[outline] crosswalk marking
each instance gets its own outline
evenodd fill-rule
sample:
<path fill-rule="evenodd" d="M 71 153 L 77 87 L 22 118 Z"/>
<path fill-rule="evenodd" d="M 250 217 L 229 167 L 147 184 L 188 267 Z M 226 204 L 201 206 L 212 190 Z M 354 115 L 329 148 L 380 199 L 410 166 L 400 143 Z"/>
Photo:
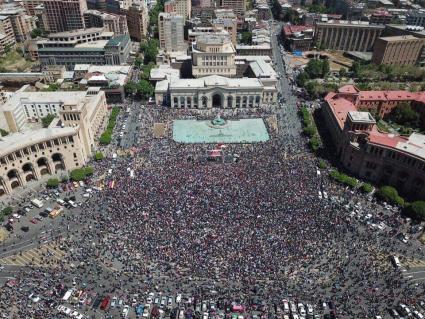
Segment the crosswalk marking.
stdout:
<path fill-rule="evenodd" d="M 49 243 L 42 246 L 33 248 L 7 257 L 0 258 L 0 265 L 19 266 L 26 266 L 31 265 L 37 267 L 53 267 L 42 260 L 44 258 L 51 262 L 53 261 L 53 266 L 56 266 L 57 262 L 61 260 L 65 257 L 66 253 L 58 248 L 54 243 Z"/>

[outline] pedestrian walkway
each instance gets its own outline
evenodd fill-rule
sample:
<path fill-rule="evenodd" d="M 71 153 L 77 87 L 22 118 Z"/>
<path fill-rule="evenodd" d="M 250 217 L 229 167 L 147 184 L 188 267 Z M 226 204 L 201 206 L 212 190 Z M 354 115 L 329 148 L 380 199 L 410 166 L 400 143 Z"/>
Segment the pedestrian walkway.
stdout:
<path fill-rule="evenodd" d="M 67 252 L 61 251 L 56 244 L 52 243 L 48 243 L 48 244 L 33 248 L 10 256 L 4 257 L 0 259 L 0 265 L 19 266 L 49 267 L 56 267 L 59 261 L 63 259 Z"/>
<path fill-rule="evenodd" d="M 421 260 L 416 259 L 412 260 L 409 260 L 403 263 L 403 266 L 407 266 L 411 268 L 420 267 L 425 267 L 425 260 Z"/>

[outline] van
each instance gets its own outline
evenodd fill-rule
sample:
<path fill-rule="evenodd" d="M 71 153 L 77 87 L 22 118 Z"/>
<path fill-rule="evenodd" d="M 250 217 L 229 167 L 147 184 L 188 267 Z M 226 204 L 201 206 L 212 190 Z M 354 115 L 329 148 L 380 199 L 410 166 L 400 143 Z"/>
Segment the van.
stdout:
<path fill-rule="evenodd" d="M 37 199 L 33 199 L 32 201 L 31 199 L 31 202 L 34 206 L 38 208 L 42 208 L 43 206 L 43 202 L 41 200 Z"/>
<path fill-rule="evenodd" d="M 393 255 L 392 257 L 392 261 L 395 267 L 397 268 L 401 268 L 401 264 L 398 257 Z"/>
<path fill-rule="evenodd" d="M 58 198 L 56 201 L 59 205 L 64 206 L 65 204 L 65 203 L 62 199 Z"/>
<path fill-rule="evenodd" d="M 282 299 L 283 307 L 283 311 L 286 315 L 287 314 L 290 312 L 289 304 L 287 300 L 285 298 L 283 301 Z"/>
<path fill-rule="evenodd" d="M 71 204 L 71 207 L 76 208 L 77 206 L 77 205 L 74 201 L 70 200 L 68 202 L 70 206 Z"/>

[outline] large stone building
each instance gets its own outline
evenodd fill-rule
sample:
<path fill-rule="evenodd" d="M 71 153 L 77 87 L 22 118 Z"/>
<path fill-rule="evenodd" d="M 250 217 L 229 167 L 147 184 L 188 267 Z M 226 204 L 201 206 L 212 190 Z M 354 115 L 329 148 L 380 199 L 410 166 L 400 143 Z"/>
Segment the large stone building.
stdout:
<path fill-rule="evenodd" d="M 332 20 L 325 23 L 321 22 L 316 23 L 315 32 L 315 43 L 319 48 L 323 47 L 327 49 L 349 51 L 362 51 L 360 52 L 372 51 L 375 40 L 380 36 L 385 27 L 382 25 L 373 25 L 366 22 L 356 21 L 344 21 L 346 20 L 334 21 Z"/>
<path fill-rule="evenodd" d="M 114 36 L 114 33 L 105 31 L 101 28 L 93 28 L 89 29 L 49 34 L 47 39 L 37 41 L 38 53 L 39 62 L 43 65 L 65 65 L 68 69 L 72 70 L 75 64 L 113 65 L 121 65 L 126 63 L 129 57 L 131 42 L 128 35 L 122 35 Z"/>
<path fill-rule="evenodd" d="M 168 105 L 177 108 L 255 108 L 265 104 L 271 104 L 276 102 L 277 98 L 277 85 L 278 77 L 270 63 L 271 59 L 268 57 L 253 57 L 245 56 L 243 57 L 236 57 L 238 64 L 241 68 L 240 77 L 236 78 L 232 78 L 216 75 L 212 75 L 201 77 L 197 79 L 183 79 L 173 72 L 165 72 L 164 68 L 161 70 L 162 78 L 156 75 L 157 81 L 155 91 L 155 100 L 158 105 Z M 176 71 L 172 69 L 169 71 Z"/>
<path fill-rule="evenodd" d="M 87 6 L 87 2 L 84 0 L 44 0 L 44 8 L 46 13 L 47 19 L 47 31 L 55 33 L 56 32 L 61 32 L 85 28 L 83 13 L 88 10 Z"/>
<path fill-rule="evenodd" d="M 195 78 L 204 77 L 210 75 L 219 75 L 227 77 L 232 77 L 236 76 L 235 54 L 236 52 L 235 48 L 232 43 L 229 35 L 220 35 L 214 34 L 208 35 L 206 34 L 198 36 L 196 42 L 192 42 L 192 74 Z"/>
<path fill-rule="evenodd" d="M 326 103 L 323 109 L 324 118 L 335 146 L 337 155 L 346 169 L 360 177 L 384 185 L 393 185 L 402 193 L 415 198 L 425 198 L 425 135 L 414 133 L 408 137 L 380 131 L 374 118 L 369 111 L 373 111 L 383 117 L 401 103 L 409 103 L 419 110 L 425 110 L 425 92 L 414 93 L 405 91 L 361 91 L 350 84 L 339 89 L 337 93 L 329 93 L 325 99 Z M 425 112 L 421 111 L 423 117 Z"/>
<path fill-rule="evenodd" d="M 413 65 L 417 64 L 422 52 L 425 41 L 425 39 L 416 37 L 409 35 L 403 35 L 405 36 L 383 37 L 377 39 L 374 45 L 374 49 L 372 58 L 372 62 L 376 64 L 401 65 Z"/>
<path fill-rule="evenodd" d="M 107 31 L 112 32 L 117 35 L 125 34 L 129 34 L 126 16 L 102 12 L 95 10 L 88 10 L 84 12 L 85 28 L 103 28 Z"/>
<path fill-rule="evenodd" d="M 159 40 L 160 48 L 167 53 L 174 52 L 182 52 L 186 51 L 186 45 L 184 41 L 184 20 L 183 16 L 173 13 L 169 13 L 161 12 L 158 16 L 158 22 Z"/>
<path fill-rule="evenodd" d="M 42 92 L 46 95 L 42 98 L 39 93 L 26 93 L 26 97 L 18 98 L 12 97 L 14 104 L 7 104 L 7 108 L 21 109 L 21 114 L 34 107 L 37 111 L 39 104 L 55 106 L 57 111 L 49 111 L 59 116 L 47 128 L 32 130 L 21 130 L 0 139 L 0 196 L 12 193 L 15 188 L 25 186 L 29 181 L 41 179 L 43 175 L 56 174 L 83 166 L 91 157 L 96 148 L 95 138 L 101 132 L 108 116 L 106 100 L 104 93 L 98 90 L 90 91 L 84 92 L 77 92 L 78 96 L 69 97 L 69 92 Z M 0 110 L 4 113 L 4 105 Z"/>
<path fill-rule="evenodd" d="M 127 19 L 127 24 L 129 32 L 131 38 L 139 42 L 146 38 L 148 30 L 149 20 L 149 16 L 147 7 L 142 3 L 140 4 L 134 4 L 128 8 L 125 12 Z"/>

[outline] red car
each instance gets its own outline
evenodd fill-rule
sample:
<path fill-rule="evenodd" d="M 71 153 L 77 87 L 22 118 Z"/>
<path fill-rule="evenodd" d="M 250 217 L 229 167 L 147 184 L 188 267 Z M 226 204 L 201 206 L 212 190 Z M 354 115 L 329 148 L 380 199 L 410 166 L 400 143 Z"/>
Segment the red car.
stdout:
<path fill-rule="evenodd" d="M 105 296 L 102 301 L 100 307 L 101 310 L 105 310 L 108 306 L 110 299 L 110 297 L 109 296 Z"/>
<path fill-rule="evenodd" d="M 39 222 L 34 218 L 30 220 L 31 223 L 36 224 Z"/>

